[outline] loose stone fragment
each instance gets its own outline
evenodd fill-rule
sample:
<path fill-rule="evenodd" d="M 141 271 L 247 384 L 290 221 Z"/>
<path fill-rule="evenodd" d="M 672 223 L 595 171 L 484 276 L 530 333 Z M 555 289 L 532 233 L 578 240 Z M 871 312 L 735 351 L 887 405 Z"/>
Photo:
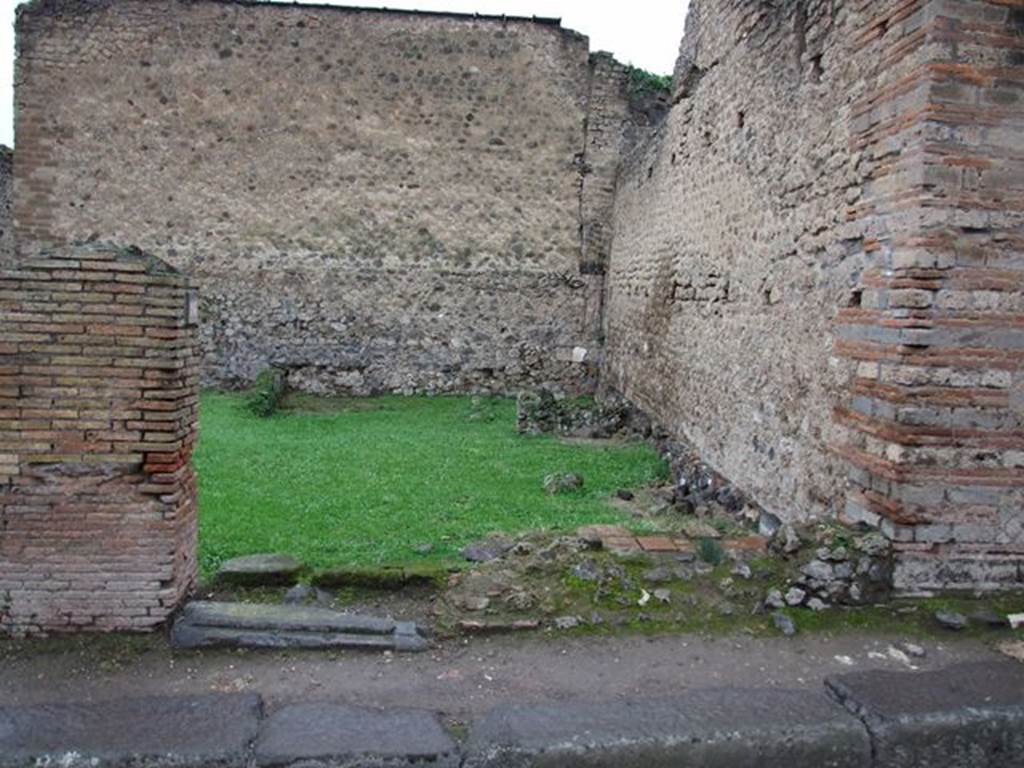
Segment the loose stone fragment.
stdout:
<path fill-rule="evenodd" d="M 943 627 L 950 630 L 957 631 L 965 629 L 968 625 L 968 619 L 961 614 L 949 611 L 939 611 L 935 613 L 935 620 Z"/>
<path fill-rule="evenodd" d="M 583 581 L 594 582 L 600 581 L 602 577 L 602 572 L 599 565 L 594 561 L 588 558 L 576 564 L 572 569 L 572 574 Z"/>
<path fill-rule="evenodd" d="M 785 554 L 792 555 L 798 552 L 803 545 L 803 541 L 793 526 L 787 524 L 781 529 L 780 534 L 783 543 L 782 547 Z"/>
<path fill-rule="evenodd" d="M 652 583 L 663 583 L 671 581 L 676 577 L 673 570 L 667 567 L 661 566 L 646 571 L 643 575 L 643 580 Z"/>
<path fill-rule="evenodd" d="M 535 606 L 536 602 L 535 598 L 528 592 L 524 590 L 515 590 L 504 599 L 506 606 L 512 610 L 521 612 L 530 610 Z"/>
<path fill-rule="evenodd" d="M 772 614 L 772 621 L 775 627 L 786 636 L 792 636 L 796 634 L 797 630 L 796 625 L 790 617 L 781 611 L 778 611 Z"/>
<path fill-rule="evenodd" d="M 833 577 L 833 569 L 829 564 L 820 560 L 813 560 L 802 568 L 801 572 L 809 578 L 821 582 L 829 582 Z"/>
<path fill-rule="evenodd" d="M 753 574 L 752 570 L 749 565 L 743 563 L 738 564 L 732 569 L 731 574 L 736 577 L 741 579 L 748 580 L 752 578 Z"/>
<path fill-rule="evenodd" d="M 695 519 L 689 519 L 684 522 L 681 527 L 683 534 L 692 539 L 717 539 L 721 538 L 721 533 L 713 526 L 701 520 Z"/>
<path fill-rule="evenodd" d="M 469 595 L 456 598 L 457 605 L 465 610 L 472 612 L 478 612 L 486 610 L 490 605 L 490 599 L 484 596 Z"/>
<path fill-rule="evenodd" d="M 548 474 L 544 480 L 543 485 L 545 492 L 551 495 L 555 495 L 566 492 L 577 490 L 583 487 L 584 481 L 582 476 L 574 473 L 556 474 Z"/>
<path fill-rule="evenodd" d="M 927 654 L 925 649 L 921 646 L 916 644 L 904 641 L 897 643 L 895 647 L 910 657 L 915 658 L 925 658 Z"/>
<path fill-rule="evenodd" d="M 785 596 L 785 601 L 787 605 L 795 607 L 801 605 L 807 597 L 807 593 L 803 590 L 797 587 L 790 588 Z"/>
<path fill-rule="evenodd" d="M 489 562 L 501 558 L 516 545 L 514 541 L 501 537 L 493 537 L 486 540 L 469 545 L 462 550 L 462 555 L 471 562 Z"/>

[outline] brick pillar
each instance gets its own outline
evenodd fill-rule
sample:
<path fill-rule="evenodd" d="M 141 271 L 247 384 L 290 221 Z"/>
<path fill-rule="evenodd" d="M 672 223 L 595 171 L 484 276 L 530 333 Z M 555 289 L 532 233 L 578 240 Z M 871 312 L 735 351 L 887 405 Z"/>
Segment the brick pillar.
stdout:
<path fill-rule="evenodd" d="M 846 517 L 876 525 L 893 541 L 897 557 L 895 587 L 912 595 L 952 589 L 979 591 L 1024 587 L 1024 241 L 1024 65 L 1024 7 L 999 0 L 863 1 L 864 27 L 859 43 L 880 66 L 872 89 L 854 109 L 853 148 L 870 168 L 862 200 L 851 212 L 851 219 L 861 223 L 873 267 L 864 274 L 855 302 L 838 313 L 836 352 L 858 363 L 850 400 L 836 415 L 850 430 L 850 441 L 840 449 L 852 467 Z"/>
<path fill-rule="evenodd" d="M 132 249 L 90 245 L 55 249 L 0 275 L 0 631 L 20 634 L 82 630 L 151 630 L 166 620 L 193 587 L 196 575 L 196 482 L 190 459 L 196 437 L 198 400 L 195 297 L 186 279 L 162 262 Z"/>

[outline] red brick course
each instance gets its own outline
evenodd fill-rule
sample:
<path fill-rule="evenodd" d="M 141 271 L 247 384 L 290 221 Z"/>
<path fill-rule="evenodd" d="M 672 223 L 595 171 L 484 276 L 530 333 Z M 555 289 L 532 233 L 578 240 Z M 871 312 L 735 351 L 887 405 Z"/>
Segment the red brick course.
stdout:
<path fill-rule="evenodd" d="M 198 387 L 195 327 L 189 311 L 194 298 L 186 279 L 161 262 L 136 251 L 93 245 L 62 248 L 0 274 L 0 581 L 0 630 L 17 634 L 82 630 L 149 630 L 163 623 L 194 585 L 196 573 L 196 481 L 190 462 L 197 429 Z"/>
<path fill-rule="evenodd" d="M 847 428 L 848 440 L 835 448 L 852 466 L 846 518 L 876 525 L 894 541 L 897 553 L 896 588 L 908 594 L 950 589 L 993 590 L 1024 585 L 1024 429 L 1019 392 L 1024 374 L 1024 317 L 1020 313 L 1024 284 L 1024 263 L 1020 259 L 1023 174 L 1013 136 L 1024 112 L 1020 91 L 1024 76 L 1018 53 L 1022 45 L 1016 23 L 1021 4 L 981 0 L 922 0 L 912 3 L 868 4 L 861 44 L 877 49 L 879 65 L 871 95 L 854 111 L 851 149 L 894 159 L 876 173 L 850 218 L 868 225 L 864 250 L 875 262 L 861 277 L 858 305 L 841 309 L 836 316 L 836 354 L 859 363 L 848 402 L 836 409 L 836 421 Z"/>

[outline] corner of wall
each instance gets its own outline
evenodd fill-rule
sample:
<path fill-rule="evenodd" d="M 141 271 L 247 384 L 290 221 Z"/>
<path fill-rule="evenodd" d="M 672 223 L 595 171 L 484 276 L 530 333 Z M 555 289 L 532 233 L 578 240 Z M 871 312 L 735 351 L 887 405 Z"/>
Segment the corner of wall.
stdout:
<path fill-rule="evenodd" d="M 163 263 L 136 250 L 93 244 L 52 250 L 0 275 L 8 318 L 0 335 L 0 528 L 0 592 L 6 596 L 0 614 L 0 631 L 22 634 L 84 630 L 151 630 L 167 620 L 194 585 L 197 572 L 197 484 L 191 461 L 197 433 L 198 393 L 195 296 L 186 279 Z"/>
<path fill-rule="evenodd" d="M 852 119 L 853 145 L 872 169 L 862 197 L 851 213 L 865 233 L 864 247 L 873 264 L 862 279 L 855 306 L 841 308 L 836 319 L 836 353 L 856 363 L 857 373 L 847 402 L 836 410 L 836 419 L 849 429 L 850 440 L 837 449 L 851 467 L 845 519 L 878 527 L 893 541 L 897 556 L 895 587 L 903 593 L 915 594 L 954 589 L 983 591 L 1024 585 L 1024 420 L 1012 394 L 1022 375 L 1024 268 L 1018 249 L 1024 238 L 1024 179 L 1019 161 L 1023 73 L 1018 14 L 1004 3 L 956 0 L 919 0 L 913 3 L 882 3 L 865 12 L 858 42 L 879 65 L 875 85 L 855 107 Z"/>

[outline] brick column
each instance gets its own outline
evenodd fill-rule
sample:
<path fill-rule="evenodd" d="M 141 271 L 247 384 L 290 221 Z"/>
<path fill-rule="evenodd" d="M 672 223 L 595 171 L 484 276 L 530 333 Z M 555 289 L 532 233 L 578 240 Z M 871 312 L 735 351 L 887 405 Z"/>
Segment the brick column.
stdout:
<path fill-rule="evenodd" d="M 55 249 L 0 275 L 0 617 L 0 630 L 17 634 L 81 630 L 150 630 L 165 621 L 192 588 L 196 574 L 196 485 L 190 459 L 196 437 L 198 398 L 195 297 L 185 278 L 160 261 L 133 249 L 91 245 Z"/>
<path fill-rule="evenodd" d="M 877 525 L 893 541 L 897 555 L 895 587 L 912 595 L 952 589 L 979 591 L 1024 587 L 1024 255 L 1024 65 L 1024 6 L 1002 0 L 903 0 L 864 4 L 865 29 L 859 43 L 879 65 L 874 89 L 854 110 L 853 147 L 871 168 L 861 201 L 851 212 L 851 219 L 864 225 L 864 246 L 874 266 L 865 273 L 853 304 L 838 313 L 836 352 L 859 363 L 850 401 L 836 413 L 852 436 L 840 449 L 851 465 L 852 488 L 845 511 L 849 519 Z"/>

